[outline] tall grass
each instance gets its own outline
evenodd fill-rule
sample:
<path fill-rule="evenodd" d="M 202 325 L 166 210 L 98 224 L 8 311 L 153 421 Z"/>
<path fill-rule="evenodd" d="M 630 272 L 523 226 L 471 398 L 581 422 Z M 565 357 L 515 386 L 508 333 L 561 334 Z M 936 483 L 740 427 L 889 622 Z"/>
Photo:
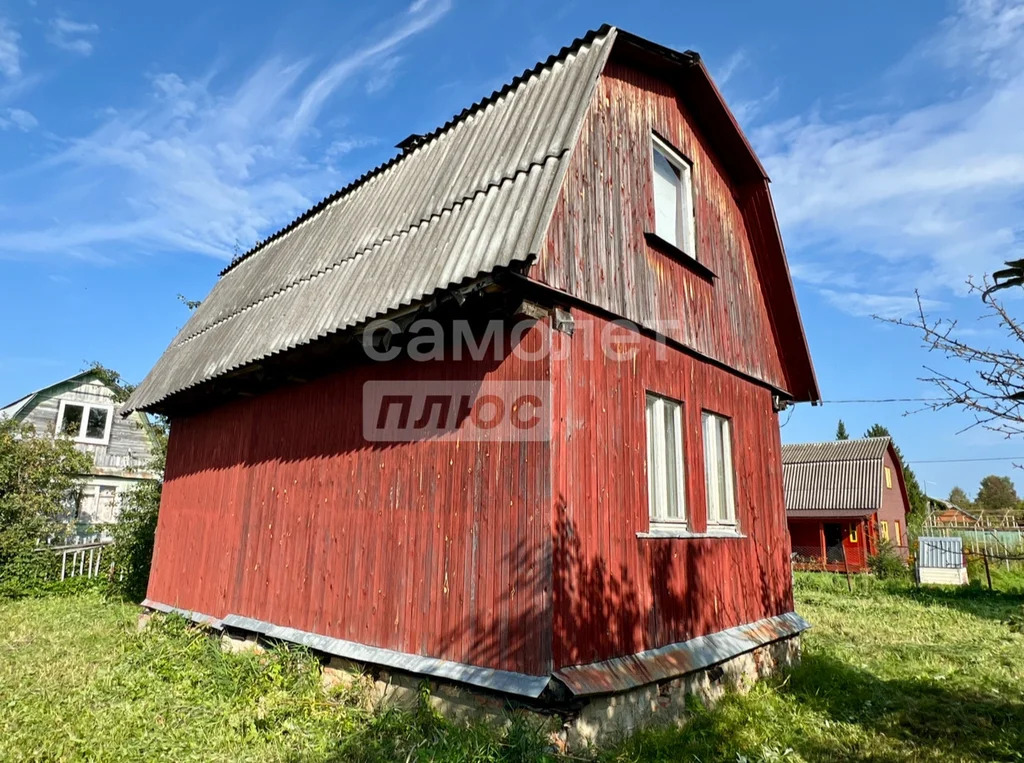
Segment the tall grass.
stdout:
<path fill-rule="evenodd" d="M 0 602 L 0 760 L 176 760 L 532 761 L 556 758 L 541 727 L 530 718 L 513 715 L 504 729 L 458 727 L 440 718 L 425 701 L 415 711 L 372 711 L 353 688 L 327 695 L 320 690 L 316 658 L 301 649 L 280 647 L 261 655 L 223 653 L 216 642 L 177 618 L 157 619 L 141 634 L 135 628 L 137 608 L 87 591 L 71 596 Z M 1000 581 L 1008 590 L 918 588 L 911 583 L 856 576 L 851 594 L 844 577 L 807 573 L 796 576 L 797 609 L 814 624 L 804 639 L 804 662 L 790 674 L 757 684 L 747 696 L 729 695 L 711 710 L 691 703 L 687 727 L 638 732 L 614 748 L 574 753 L 604 761 L 871 760 L 1021 760 L 1024 748 L 1024 594 L 1014 592 L 1014 580 Z"/>

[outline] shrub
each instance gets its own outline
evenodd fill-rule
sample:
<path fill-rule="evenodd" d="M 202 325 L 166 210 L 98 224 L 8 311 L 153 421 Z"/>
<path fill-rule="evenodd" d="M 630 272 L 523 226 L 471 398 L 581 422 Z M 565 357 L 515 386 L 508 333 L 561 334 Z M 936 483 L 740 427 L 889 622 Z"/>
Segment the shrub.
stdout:
<path fill-rule="evenodd" d="M 138 602 L 145 598 L 153 553 L 157 521 L 162 489 L 162 481 L 140 483 L 123 498 L 117 522 L 109 529 L 113 542 L 108 551 L 109 558 L 113 563 L 115 572 L 110 581 L 110 589 L 116 595 Z M 159 423 L 155 428 L 157 440 L 153 461 L 150 465 L 151 470 L 162 474 L 165 466 L 167 438 L 165 427 Z"/>
<path fill-rule="evenodd" d="M 87 472 L 91 466 L 91 456 L 77 451 L 68 439 L 34 438 L 32 426 L 8 420 L 0 420 L 0 596 L 13 597 L 35 595 L 41 592 L 53 567 L 55 557 L 39 548 L 46 540 L 60 534 L 62 517 L 66 514 L 78 489 L 77 476 Z"/>
<path fill-rule="evenodd" d="M 110 531 L 113 542 L 105 555 L 113 564 L 114 573 L 110 579 L 110 588 L 114 594 L 137 602 L 145 599 L 153 551 L 162 484 L 158 482 L 145 482 L 134 488 L 124 497 L 117 523 L 111 526 Z"/>
<path fill-rule="evenodd" d="M 868 557 L 868 566 L 871 572 L 879 579 L 897 579 L 906 577 L 908 573 L 908 568 L 902 557 L 889 541 L 881 540 L 878 545 L 877 553 Z"/>

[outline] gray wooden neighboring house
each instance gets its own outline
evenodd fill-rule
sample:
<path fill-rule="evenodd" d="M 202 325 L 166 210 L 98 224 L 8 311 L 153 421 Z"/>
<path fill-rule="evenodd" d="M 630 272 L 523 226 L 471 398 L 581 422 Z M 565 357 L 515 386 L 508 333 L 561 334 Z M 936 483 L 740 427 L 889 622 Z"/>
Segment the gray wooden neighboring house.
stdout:
<path fill-rule="evenodd" d="M 33 425 L 35 437 L 69 437 L 77 449 L 93 456 L 93 467 L 89 473 L 81 475 L 81 490 L 71 517 L 83 525 L 116 522 L 121 496 L 141 481 L 155 479 L 159 476 L 150 470 L 156 440 L 152 426 L 144 414 L 134 412 L 126 417 L 121 416 L 122 405 L 115 401 L 115 392 L 96 371 L 89 370 L 75 375 L 28 394 L 0 409 L 0 418 L 8 418 Z"/>

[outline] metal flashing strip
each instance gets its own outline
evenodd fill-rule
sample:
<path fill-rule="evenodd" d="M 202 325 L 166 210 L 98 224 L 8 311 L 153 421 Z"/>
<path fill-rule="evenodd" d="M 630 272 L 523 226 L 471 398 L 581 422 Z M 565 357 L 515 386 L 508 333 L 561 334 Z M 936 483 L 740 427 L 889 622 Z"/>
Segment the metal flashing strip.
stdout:
<path fill-rule="evenodd" d="M 551 674 L 577 696 L 617 692 L 676 677 L 721 663 L 769 643 L 794 636 L 812 626 L 794 611 L 708 635 L 628 656 L 600 662 L 563 668 Z M 218 630 L 233 628 L 304 646 L 317 651 L 352 660 L 450 680 L 508 694 L 537 699 L 549 685 L 551 678 L 476 666 L 361 644 L 277 625 L 253 618 L 230 614 L 221 619 L 146 599 L 141 603 L 144 607 L 166 613 L 177 613 L 195 622 Z"/>
<path fill-rule="evenodd" d="M 537 698 L 549 684 L 550 676 L 535 676 L 514 672 L 475 666 L 376 647 L 276 625 L 252 618 L 229 614 L 222 621 L 224 626 L 259 633 L 267 637 L 303 645 L 318 651 L 348 659 L 451 680 L 505 693 Z"/>
<path fill-rule="evenodd" d="M 194 622 L 219 630 L 233 628 L 259 634 L 263 636 L 306 646 L 317 651 L 353 660 L 451 680 L 505 693 L 537 698 L 550 683 L 550 676 L 534 676 L 508 671 L 487 668 L 406 653 L 357 643 L 281 626 L 252 618 L 229 614 L 221 620 L 212 616 L 145 599 L 141 606 L 160 612 L 179 614 Z"/>
<path fill-rule="evenodd" d="M 144 607 L 157 611 L 165 613 L 173 613 L 178 614 L 198 624 L 203 625 L 218 630 L 222 630 L 223 626 L 222 621 L 212 616 L 198 612 L 175 607 L 151 600 L 147 598 L 140 604 Z"/>
<path fill-rule="evenodd" d="M 577 696 L 617 692 L 676 677 L 713 666 L 772 642 L 794 636 L 812 626 L 794 611 L 711 634 L 632 655 L 584 665 L 566 667 L 554 672 L 553 676 L 564 684 Z"/>

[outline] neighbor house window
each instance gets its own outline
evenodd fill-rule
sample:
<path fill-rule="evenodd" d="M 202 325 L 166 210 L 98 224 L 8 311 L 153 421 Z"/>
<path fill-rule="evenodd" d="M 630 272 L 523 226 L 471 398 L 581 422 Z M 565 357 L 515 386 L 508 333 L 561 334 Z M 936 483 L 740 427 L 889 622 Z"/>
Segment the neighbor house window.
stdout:
<path fill-rule="evenodd" d="M 682 432 L 682 403 L 659 395 L 648 393 L 646 399 L 647 467 L 650 523 L 653 527 L 658 525 L 685 526 L 686 520 L 685 508 L 684 463 Z"/>
<path fill-rule="evenodd" d="M 889 541 L 889 528 L 888 521 L 882 520 L 880 523 L 880 536 L 882 540 Z"/>
<path fill-rule="evenodd" d="M 702 416 L 707 504 L 707 524 L 709 530 L 722 529 L 736 529 L 736 515 L 734 491 L 734 476 L 730 419 L 714 413 L 704 412 Z"/>
<path fill-rule="evenodd" d="M 902 545 L 902 541 L 900 524 L 897 519 L 894 523 L 895 545 L 900 546 Z"/>
<path fill-rule="evenodd" d="M 692 164 L 655 135 L 653 139 L 653 148 L 655 227 L 656 235 L 672 244 L 689 256 L 696 258 L 695 227 L 692 182 Z"/>
<path fill-rule="evenodd" d="M 58 412 L 56 432 L 67 436 L 79 442 L 105 444 L 109 439 L 110 429 L 112 421 L 112 406 L 96 405 L 61 401 Z"/>
<path fill-rule="evenodd" d="M 884 468 L 885 482 L 886 488 L 891 489 L 892 487 L 892 472 L 889 466 L 885 466 Z"/>

